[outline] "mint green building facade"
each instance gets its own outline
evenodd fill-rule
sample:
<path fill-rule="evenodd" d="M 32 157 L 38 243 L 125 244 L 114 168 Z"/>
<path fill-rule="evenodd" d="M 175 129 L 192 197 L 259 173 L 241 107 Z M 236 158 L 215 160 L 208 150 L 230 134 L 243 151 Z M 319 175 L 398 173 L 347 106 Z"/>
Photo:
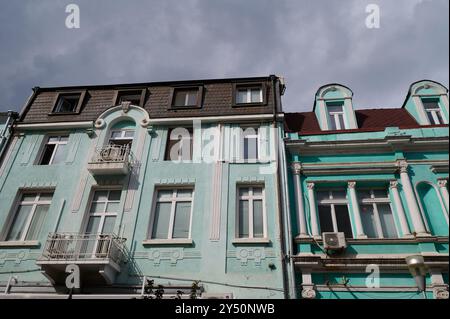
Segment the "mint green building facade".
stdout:
<path fill-rule="evenodd" d="M 69 291 L 66 281 L 73 265 L 79 275 L 80 287 L 74 287 L 73 298 L 140 298 L 148 294 L 150 280 L 164 287 L 166 297 L 173 298 L 181 291 L 183 297 L 189 297 L 193 283 L 198 281 L 197 296 L 203 298 L 285 298 L 281 224 L 280 195 L 277 169 L 279 161 L 276 151 L 283 132 L 280 97 L 283 86 L 279 78 L 272 76 L 265 78 L 194 81 L 183 83 L 152 83 L 129 86 L 117 86 L 37 89 L 29 104 L 16 125 L 1 168 L 0 181 L 0 286 L 2 298 L 67 298 Z M 176 127 L 192 134 L 180 138 L 175 133 L 175 158 L 167 158 L 173 143 L 171 133 Z M 258 134 L 242 136 L 242 128 L 255 128 Z"/>
<path fill-rule="evenodd" d="M 296 276 L 295 284 L 299 298 L 338 299 L 429 298 L 448 299 L 448 234 L 449 230 L 448 159 L 448 90 L 434 81 L 421 81 L 412 84 L 402 109 L 353 110 L 351 90 L 341 85 L 332 84 L 321 87 L 317 92 L 313 112 L 286 114 L 287 183 L 294 241 L 292 261 Z M 404 258 L 420 255 L 424 260 L 423 274 L 426 282 L 426 291 L 420 292 Z"/>

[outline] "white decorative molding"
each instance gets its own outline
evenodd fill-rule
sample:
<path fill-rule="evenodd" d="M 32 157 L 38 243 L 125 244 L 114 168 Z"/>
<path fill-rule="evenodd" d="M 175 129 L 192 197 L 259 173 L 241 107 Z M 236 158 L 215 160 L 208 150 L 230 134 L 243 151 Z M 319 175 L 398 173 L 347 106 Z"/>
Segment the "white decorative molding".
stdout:
<path fill-rule="evenodd" d="M 211 198 L 212 208 L 212 212 L 210 234 L 210 240 L 215 241 L 220 240 L 220 229 L 221 215 L 221 211 L 222 179 L 222 164 L 223 163 L 219 162 L 214 163 L 214 170 L 213 174 Z"/>
<path fill-rule="evenodd" d="M 402 232 L 404 238 L 407 238 L 412 236 L 410 232 L 406 216 L 401 199 L 399 194 L 398 185 L 398 181 L 394 180 L 395 181 L 390 181 L 390 188 L 393 196 L 393 200 L 396 211 L 399 221 Z"/>
<path fill-rule="evenodd" d="M 356 237 L 359 238 L 367 238 L 367 235 L 365 235 L 364 230 L 362 224 L 361 215 L 355 187 L 356 187 L 356 181 L 349 181 L 348 183 L 348 187 L 350 200 L 352 204 L 352 211 L 354 219 L 356 231 L 357 232 Z"/>
<path fill-rule="evenodd" d="M 175 185 L 173 186 L 180 185 L 190 185 L 195 184 L 196 179 L 194 178 L 161 178 L 155 180 L 155 184 L 160 185 Z"/>
<path fill-rule="evenodd" d="M 84 128 L 92 128 L 93 126 L 93 121 L 83 121 L 81 122 L 59 122 L 47 123 L 25 124 L 16 124 L 15 128 L 19 131 L 30 130 L 49 130 L 64 129 L 64 130 Z"/>
<path fill-rule="evenodd" d="M 301 163 L 297 162 L 294 162 L 291 164 L 291 168 L 292 174 L 297 175 L 301 174 L 302 167 Z"/>
<path fill-rule="evenodd" d="M 301 293 L 302 297 L 302 298 L 307 299 L 312 299 L 316 298 L 316 292 L 313 287 L 314 286 L 308 286 L 303 288 Z"/>
<path fill-rule="evenodd" d="M 320 237 L 319 230 L 317 212 L 314 187 L 315 184 L 311 182 L 308 182 L 307 185 L 308 190 L 309 206 L 310 219 L 312 236 L 318 238 L 316 237 Z"/>

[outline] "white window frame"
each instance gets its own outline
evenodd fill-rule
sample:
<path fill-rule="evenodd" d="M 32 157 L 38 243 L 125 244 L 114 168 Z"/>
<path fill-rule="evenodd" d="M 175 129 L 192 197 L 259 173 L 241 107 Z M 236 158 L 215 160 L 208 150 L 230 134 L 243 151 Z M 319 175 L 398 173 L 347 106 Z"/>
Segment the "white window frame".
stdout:
<path fill-rule="evenodd" d="M 361 189 L 361 191 L 369 191 L 371 196 L 370 198 L 363 198 L 360 196 L 358 196 L 359 201 L 359 205 L 368 205 L 373 204 L 373 211 L 375 222 L 375 229 L 377 233 L 377 238 L 391 238 L 389 237 L 384 237 L 383 231 L 379 214 L 377 204 L 389 204 L 394 223 L 394 227 L 396 231 L 397 238 L 401 237 L 400 236 L 399 231 L 395 222 L 394 212 L 391 200 L 390 199 L 387 190 L 381 189 Z M 374 190 L 381 190 L 386 191 L 386 197 L 380 198 L 382 197 L 375 197 Z M 363 214 L 365 213 L 360 213 Z"/>
<path fill-rule="evenodd" d="M 98 228 L 103 229 L 105 217 L 112 216 L 118 217 L 120 212 L 120 211 L 114 212 L 116 213 L 106 212 L 108 203 L 119 203 L 119 208 L 121 203 L 122 195 L 122 189 L 117 187 L 113 188 L 96 188 L 92 190 L 87 209 L 87 217 L 84 224 L 82 228 L 82 233 L 86 233 L 89 222 L 90 217 L 95 216 L 100 216 L 100 222 Z M 94 203 L 104 203 L 105 205 L 103 212 L 91 212 L 91 208 Z M 94 201 L 94 197 L 96 192 L 107 192 L 107 200 Z M 119 191 L 121 194 L 119 200 L 109 200 L 109 195 L 111 191 Z M 93 235 L 101 235 L 101 233 L 93 233 Z"/>
<path fill-rule="evenodd" d="M 268 238 L 267 221 L 266 207 L 265 198 L 265 188 L 263 184 L 259 185 L 257 184 L 253 185 L 249 185 L 243 184 L 237 186 L 236 201 L 236 221 L 235 238 L 238 240 L 246 239 L 250 239 L 259 240 Z M 239 206 L 239 202 L 242 200 L 247 200 L 249 203 L 249 221 L 248 225 L 249 229 L 249 237 L 240 237 L 239 230 L 239 217 L 240 213 Z M 254 237 L 254 218 L 253 201 L 260 200 L 262 201 L 263 217 L 263 237 Z M 253 195 L 253 188 L 261 188 L 262 190 L 261 195 Z M 240 189 L 247 188 L 249 189 L 249 195 L 240 195 Z"/>
<path fill-rule="evenodd" d="M 239 95 L 240 92 L 242 92 L 246 91 L 246 102 L 244 102 L 245 104 L 256 103 L 263 103 L 263 90 L 261 87 L 257 87 L 239 88 L 238 86 L 237 91 L 235 104 L 243 104 L 242 102 L 238 102 L 237 99 Z M 251 98 L 252 94 L 251 93 L 252 90 L 259 90 L 259 101 L 252 101 Z"/>
<path fill-rule="evenodd" d="M 60 145 L 67 145 L 70 136 L 68 135 L 50 135 L 52 136 L 48 136 L 46 141 L 42 148 L 41 153 L 38 164 L 41 165 L 53 165 L 54 158 L 56 153 L 59 146 Z M 41 164 L 45 153 L 46 147 L 48 145 L 55 145 L 55 147 L 53 150 L 52 155 L 50 159 L 48 164 Z M 51 138 L 58 138 L 58 141 L 50 141 Z M 63 137 L 67 137 L 67 141 L 61 141 L 61 137 L 62 139 Z"/>
<path fill-rule="evenodd" d="M 260 132 L 261 132 L 260 127 L 256 126 L 243 126 L 242 128 L 241 126 L 242 134 L 242 144 L 241 157 L 244 161 L 248 162 L 249 161 L 255 161 L 259 160 L 260 156 L 260 143 L 261 139 Z M 257 154 L 256 158 L 245 158 L 245 139 L 253 139 L 256 138 L 256 148 Z M 248 134 L 246 135 L 245 133 L 247 129 L 251 129 L 253 128 L 256 133 L 257 134 Z"/>
<path fill-rule="evenodd" d="M 192 239 L 192 229 L 193 211 L 194 203 L 195 191 L 193 187 L 160 187 L 155 190 L 153 203 L 152 208 L 151 221 L 147 236 L 147 239 L 151 241 L 166 240 L 173 241 L 188 240 Z M 189 226 L 189 231 L 188 238 L 173 238 L 173 233 L 175 218 L 176 206 L 177 202 L 190 202 L 191 206 Z M 171 208 L 169 221 L 168 238 L 153 238 L 153 231 L 156 214 L 156 207 L 157 203 L 171 203 Z M 159 199 L 158 196 L 159 191 L 167 191 L 172 190 L 172 197 L 169 198 Z M 191 190 L 191 197 L 177 197 L 179 190 Z"/>
<path fill-rule="evenodd" d="M 336 127 L 336 130 L 342 130 L 347 128 L 347 125 L 345 116 L 344 105 L 326 105 L 329 118 L 330 118 L 330 121 L 334 122 Z M 342 110 L 340 111 L 329 111 L 328 107 L 329 108 L 331 106 L 337 106 L 341 107 Z M 342 116 L 342 120 L 344 124 L 344 127 L 341 127 L 341 123 L 339 120 L 339 116 Z"/>
<path fill-rule="evenodd" d="M 442 111 L 438 101 L 436 102 L 436 106 L 432 108 L 427 108 L 424 104 L 428 102 L 423 100 L 422 101 L 423 106 L 426 116 L 427 114 L 427 119 L 430 125 L 436 125 L 445 124 L 446 120 L 445 119 Z M 429 118 L 428 115 L 430 113 L 432 118 L 433 118 L 434 123 L 431 123 Z M 439 118 L 438 114 L 439 112 L 440 117 L 442 120 L 442 122 Z"/>
<path fill-rule="evenodd" d="M 316 199 L 317 206 L 324 205 L 330 206 L 331 215 L 332 219 L 333 231 L 335 232 L 339 232 L 338 227 L 336 214 L 335 205 L 341 205 L 345 204 L 347 206 L 347 210 L 351 228 L 352 238 L 356 238 L 353 231 L 353 224 L 350 212 L 349 202 L 347 198 L 347 192 L 344 188 L 342 189 L 326 189 L 322 190 L 318 189 L 316 192 L 323 192 L 327 191 L 329 196 L 328 195 L 328 199 Z M 337 191 L 342 191 L 346 194 L 344 199 L 335 199 L 332 193 Z M 319 224 L 320 226 L 320 219 Z"/>
<path fill-rule="evenodd" d="M 4 235 L 4 241 L 12 241 L 7 239 L 12 228 L 16 216 L 18 212 L 18 208 L 23 205 L 32 205 L 32 208 L 30 212 L 29 216 L 25 225 L 23 233 L 21 237 L 18 241 L 24 242 L 29 230 L 32 221 L 34 217 L 37 206 L 42 205 L 47 205 L 51 206 L 52 199 L 51 201 L 46 200 L 42 201 L 40 199 L 41 194 L 52 194 L 52 198 L 53 200 L 53 190 L 41 190 L 35 191 L 29 190 L 31 191 L 26 191 L 20 192 L 18 199 L 15 204 L 13 213 L 8 223 L 8 226 Z M 22 199 L 24 195 L 29 195 L 32 194 L 36 194 L 34 201 L 23 201 Z"/>
<path fill-rule="evenodd" d="M 133 129 L 112 129 L 110 132 L 109 138 L 108 140 L 108 144 L 111 144 L 111 141 L 131 141 L 131 144 L 134 140 L 134 139 L 136 131 Z M 125 136 L 126 132 L 133 132 L 133 137 L 127 137 Z M 120 132 L 120 137 L 116 137 L 114 138 L 112 137 L 114 133 L 119 132 Z"/>

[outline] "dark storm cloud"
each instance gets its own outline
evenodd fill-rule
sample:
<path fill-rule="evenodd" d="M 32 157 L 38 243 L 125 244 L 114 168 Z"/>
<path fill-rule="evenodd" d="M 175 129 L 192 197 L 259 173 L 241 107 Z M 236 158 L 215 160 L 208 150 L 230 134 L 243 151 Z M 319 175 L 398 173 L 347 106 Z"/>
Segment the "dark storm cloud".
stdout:
<path fill-rule="evenodd" d="M 52 86 L 84 84 L 98 84 L 263 75 L 274 74 L 285 76 L 288 86 L 284 100 L 285 111 L 302 111 L 311 109 L 315 91 L 322 85 L 331 82 L 343 83 L 354 90 L 356 107 L 400 107 L 411 83 L 424 78 L 436 80 L 448 87 L 449 21 L 447 0 L 421 1 L 417 0 L 387 1 L 324 1 L 209 0 L 123 1 L 100 0 L 46 1 L 6 1 L 0 1 L 0 110 L 20 109 L 34 86 Z M 63 25 L 66 18 L 65 6 L 70 3 L 79 4 L 81 13 L 81 28 L 69 30 Z M 381 11 L 381 28 L 369 29 L 365 27 L 366 7 L 369 3 L 379 4 Z"/>

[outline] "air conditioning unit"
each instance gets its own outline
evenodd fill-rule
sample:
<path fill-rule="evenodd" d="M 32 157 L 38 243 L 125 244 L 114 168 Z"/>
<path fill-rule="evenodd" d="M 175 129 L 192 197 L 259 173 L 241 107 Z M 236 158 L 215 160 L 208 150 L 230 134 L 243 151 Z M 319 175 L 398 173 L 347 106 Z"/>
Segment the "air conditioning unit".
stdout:
<path fill-rule="evenodd" d="M 338 250 L 345 249 L 347 246 L 345 238 L 345 234 L 342 232 L 323 232 L 322 235 L 325 250 Z"/>
<path fill-rule="evenodd" d="M 201 295 L 201 299 L 233 299 L 233 294 L 231 293 L 204 293 Z"/>

